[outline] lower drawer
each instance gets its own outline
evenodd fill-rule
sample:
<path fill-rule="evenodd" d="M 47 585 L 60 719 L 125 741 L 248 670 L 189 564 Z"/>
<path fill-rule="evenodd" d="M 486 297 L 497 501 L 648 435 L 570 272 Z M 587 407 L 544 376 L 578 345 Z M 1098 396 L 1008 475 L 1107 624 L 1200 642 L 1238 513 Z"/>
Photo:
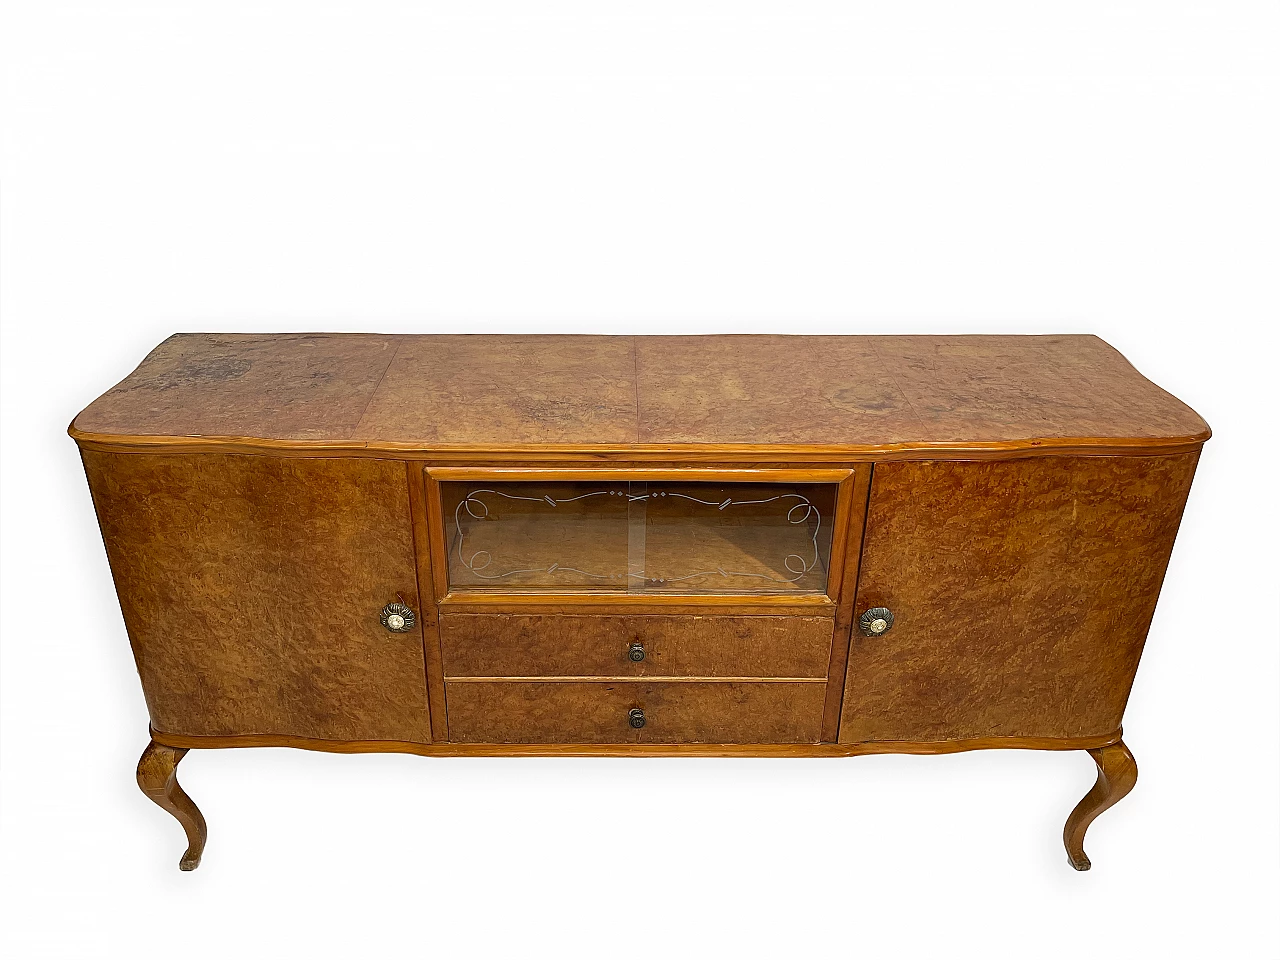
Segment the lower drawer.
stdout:
<path fill-rule="evenodd" d="M 447 614 L 440 617 L 440 640 L 446 677 L 625 677 L 664 676 L 827 679 L 834 623 L 831 618 L 792 616 L 682 616 Z"/>
<path fill-rule="evenodd" d="M 450 740 L 473 743 L 569 743 L 573 744 L 646 743 L 814 743 L 820 739 L 826 686 L 825 682 L 637 681 L 450 681 L 445 685 Z M 643 726 L 633 726 L 632 710 L 642 711 Z"/>

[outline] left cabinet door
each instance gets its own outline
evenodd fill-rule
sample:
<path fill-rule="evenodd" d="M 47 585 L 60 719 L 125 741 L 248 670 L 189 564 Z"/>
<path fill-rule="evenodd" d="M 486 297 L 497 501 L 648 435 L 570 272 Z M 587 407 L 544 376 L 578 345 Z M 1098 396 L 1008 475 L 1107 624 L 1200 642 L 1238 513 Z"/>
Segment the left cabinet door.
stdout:
<path fill-rule="evenodd" d="M 208 454 L 162 455 L 83 452 L 84 464 L 154 729 L 162 733 L 190 736 L 278 735 L 333 740 L 401 740 L 425 742 L 431 740 L 413 537 L 405 466 L 401 462 L 370 459 L 324 459 Z M 382 607 L 400 597 L 419 615 L 409 632 L 390 632 L 379 620 Z"/>

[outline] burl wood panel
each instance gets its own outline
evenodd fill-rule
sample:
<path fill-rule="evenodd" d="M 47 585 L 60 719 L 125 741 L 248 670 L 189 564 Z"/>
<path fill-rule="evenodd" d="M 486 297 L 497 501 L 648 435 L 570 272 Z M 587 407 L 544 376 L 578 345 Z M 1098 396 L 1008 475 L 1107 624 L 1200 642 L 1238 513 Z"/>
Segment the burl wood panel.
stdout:
<path fill-rule="evenodd" d="M 405 337 L 393 365 L 354 435 L 358 439 L 450 444 L 626 443 L 634 440 L 636 429 L 635 363 L 633 337 L 528 335 L 441 335 Z"/>
<path fill-rule="evenodd" d="M 963 442 L 978 437 L 1122 437 L 1143 438 L 1184 436 L 1206 438 L 1209 427 L 1192 409 L 1144 377 L 1119 352 L 1097 336 L 887 336 L 870 338 L 878 361 L 893 372 L 895 382 L 933 440 Z M 833 338 L 834 361 L 846 338 Z"/>
<path fill-rule="evenodd" d="M 510 682 L 453 681 L 446 684 L 450 736 L 453 741 L 471 743 L 816 743 L 820 737 L 825 686 L 822 682 Z M 642 708 L 647 722 L 642 729 L 632 729 L 627 719 L 631 708 Z"/>
<path fill-rule="evenodd" d="M 400 592 L 415 609 L 419 608 L 405 468 L 398 462 L 369 459 L 295 459 L 218 455 L 180 456 L 86 453 L 84 462 L 154 729 L 180 735 L 272 734 L 335 739 L 431 740 L 421 632 L 391 634 L 379 622 L 380 609 Z"/>
<path fill-rule="evenodd" d="M 960 739 L 986 737 L 1083 737 L 1108 734 L 1119 728 L 1199 454 L 1164 457 L 1043 458 L 1000 462 L 921 461 L 880 464 L 874 468 L 855 614 L 875 605 L 889 607 L 897 617 L 890 632 L 866 638 L 855 628 L 849 656 L 839 741 Z"/>
<path fill-rule="evenodd" d="M 101 434 L 247 437 L 312 440 L 351 437 L 395 353 L 397 337 L 365 334 L 259 335 L 237 334 L 176 334 L 157 346 L 129 377 L 101 397 L 75 419 L 76 429 Z"/>
<path fill-rule="evenodd" d="M 446 677 L 624 676 L 765 677 L 826 678 L 835 621 L 827 618 L 772 616 L 556 616 L 448 614 L 440 617 L 440 633 Z M 634 662 L 627 656 L 633 642 L 644 645 L 644 661 Z"/>
<path fill-rule="evenodd" d="M 1093 336 L 977 336 L 853 337 L 747 336 L 655 337 L 443 335 L 182 335 L 169 338 L 128 378 L 78 416 L 72 431 L 85 439 L 160 437 L 246 438 L 270 442 L 308 440 L 374 447 L 403 444 L 426 450 L 460 445 L 482 449 L 550 444 L 585 446 L 732 444 L 851 448 L 897 444 L 1008 444 L 1038 439 L 1203 441 L 1209 428 L 1192 410 L 1144 378 L 1114 349 Z"/>
<path fill-rule="evenodd" d="M 1208 427 L 1191 409 L 1139 374 L 1118 351 L 1095 336 L 754 336 L 642 337 L 637 340 L 641 443 L 768 443 L 847 445 L 917 442 L 1000 442 L 1034 438 L 1140 438 L 1202 435 Z"/>
<path fill-rule="evenodd" d="M 650 336 L 637 339 L 637 375 L 642 415 L 638 443 L 724 443 L 889 443 L 906 435 L 922 436 L 921 424 L 894 381 L 893 374 L 879 365 L 869 338 L 802 337 L 778 335 L 737 335 L 729 336 Z"/>

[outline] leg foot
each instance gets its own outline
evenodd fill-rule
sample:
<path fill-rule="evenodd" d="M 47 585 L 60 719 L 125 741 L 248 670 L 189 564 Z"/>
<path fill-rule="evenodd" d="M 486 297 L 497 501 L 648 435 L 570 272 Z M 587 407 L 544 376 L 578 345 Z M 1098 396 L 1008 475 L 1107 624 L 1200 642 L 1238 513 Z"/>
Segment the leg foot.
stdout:
<path fill-rule="evenodd" d="M 1097 765 L 1098 775 L 1096 783 L 1070 814 L 1064 829 L 1064 842 L 1071 865 L 1078 871 L 1089 870 L 1092 864 L 1082 848 L 1086 831 L 1094 819 L 1129 793 L 1135 785 L 1138 771 L 1133 756 L 1122 740 L 1112 745 L 1088 751 Z"/>
<path fill-rule="evenodd" d="M 193 871 L 199 864 L 207 836 L 207 829 L 203 815 L 177 782 L 176 767 L 186 753 L 186 749 L 168 747 L 151 741 L 140 758 L 137 769 L 137 780 L 141 789 L 150 799 L 177 819 L 186 832 L 189 845 L 179 863 L 180 870 Z"/>

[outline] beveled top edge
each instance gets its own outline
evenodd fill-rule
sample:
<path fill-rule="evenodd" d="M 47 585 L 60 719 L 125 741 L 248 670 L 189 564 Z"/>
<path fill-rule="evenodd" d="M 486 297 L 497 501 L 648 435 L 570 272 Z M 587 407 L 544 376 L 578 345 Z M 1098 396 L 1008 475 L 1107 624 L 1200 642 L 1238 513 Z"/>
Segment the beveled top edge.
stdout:
<path fill-rule="evenodd" d="M 67 432 L 81 448 L 103 452 L 165 454 L 208 453 L 316 457 L 369 457 L 442 463 L 493 464 L 536 461 L 610 465 L 637 462 L 663 462 L 768 464 L 779 463 L 830 464 L 913 459 L 1010 459 L 1033 456 L 1158 456 L 1194 452 L 1212 437 L 1207 427 L 1203 434 L 1168 438 L 1037 438 L 1017 442 L 884 444 L 880 445 L 721 445 L 713 444 L 549 445 L 504 446 L 439 445 L 432 447 L 403 443 L 279 440 L 244 437 L 121 436 L 86 433 L 71 424 Z"/>

